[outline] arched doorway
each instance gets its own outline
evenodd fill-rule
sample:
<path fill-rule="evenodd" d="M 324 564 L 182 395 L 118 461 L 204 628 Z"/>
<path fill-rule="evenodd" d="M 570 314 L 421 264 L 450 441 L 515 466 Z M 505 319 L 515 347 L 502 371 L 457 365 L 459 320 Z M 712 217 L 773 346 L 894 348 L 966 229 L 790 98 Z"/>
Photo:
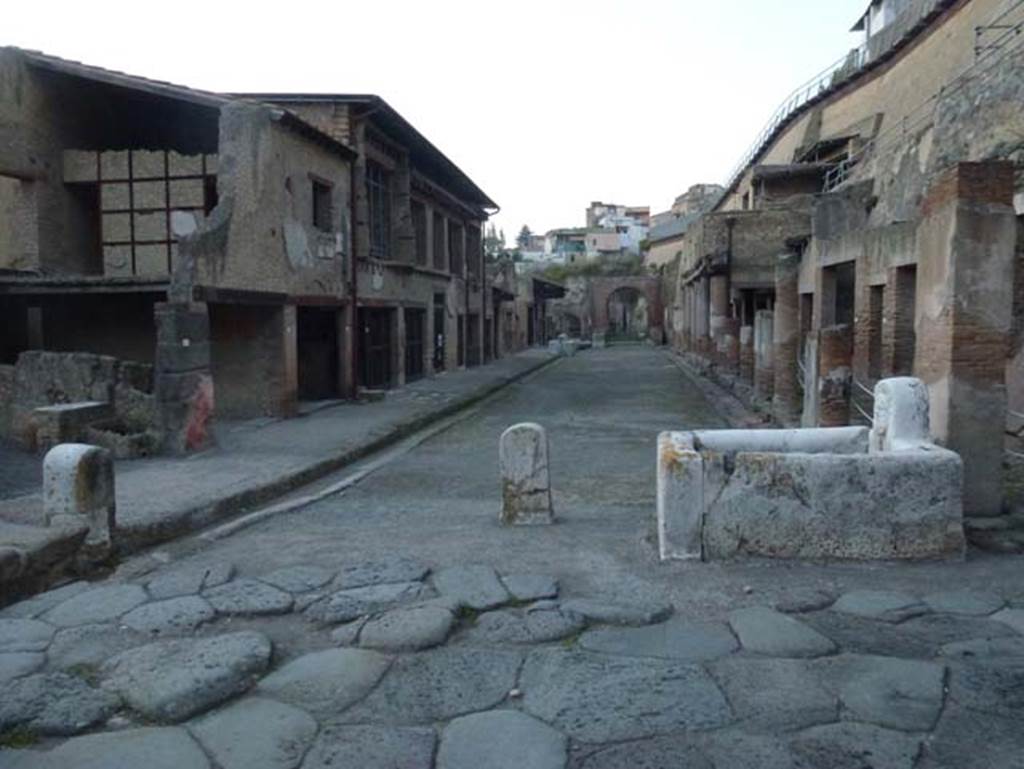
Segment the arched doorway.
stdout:
<path fill-rule="evenodd" d="M 565 334 L 570 338 L 577 339 L 581 338 L 582 334 L 582 325 L 579 317 L 570 313 L 564 313 L 561 319 L 561 332 Z"/>
<path fill-rule="evenodd" d="M 607 305 L 608 321 L 608 337 L 613 339 L 634 340 L 646 338 L 649 326 L 648 303 L 646 296 L 640 291 L 631 287 L 620 287 L 610 294 Z"/>

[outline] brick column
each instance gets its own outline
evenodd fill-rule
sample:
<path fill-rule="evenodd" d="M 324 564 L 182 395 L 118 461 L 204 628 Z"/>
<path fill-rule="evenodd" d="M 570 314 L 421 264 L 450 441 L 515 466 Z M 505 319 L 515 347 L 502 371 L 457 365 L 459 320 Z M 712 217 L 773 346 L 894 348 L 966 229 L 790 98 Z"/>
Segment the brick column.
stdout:
<path fill-rule="evenodd" d="M 729 350 L 729 342 L 727 338 L 730 334 L 728 292 L 728 276 L 724 274 L 711 275 L 709 282 L 709 326 L 710 348 L 713 358 L 719 363 L 727 365 Z"/>
<path fill-rule="evenodd" d="M 1013 207 L 1014 169 L 1010 162 L 960 163 L 935 181 L 922 204 L 922 219 L 918 227 L 915 317 L 916 335 L 914 373 L 929 386 L 931 429 L 935 440 L 960 453 L 964 464 L 964 510 L 967 515 L 999 515 L 1002 511 L 1003 436 L 1006 416 L 1005 366 L 1012 315 L 1014 260 L 1017 223 Z"/>
<path fill-rule="evenodd" d="M 169 302 L 155 304 L 154 317 L 157 334 L 157 344 L 155 366 L 155 391 L 162 431 L 164 450 L 175 455 L 205 448 L 213 442 L 209 427 L 214 408 L 214 389 L 210 366 L 210 330 L 208 310 L 206 303 L 186 302 Z"/>
<path fill-rule="evenodd" d="M 798 359 L 800 344 L 799 292 L 799 274 L 800 260 L 798 254 L 790 253 L 779 256 L 775 268 L 775 300 L 772 329 L 773 380 L 772 413 L 774 420 L 785 427 L 799 424 L 803 405 Z"/>
<path fill-rule="evenodd" d="M 739 373 L 742 380 L 753 385 L 754 378 L 755 360 L 754 337 L 754 326 L 742 326 L 739 331 Z"/>
<path fill-rule="evenodd" d="M 849 425 L 850 420 L 850 391 L 852 380 L 853 329 L 848 325 L 837 325 L 822 329 L 819 336 L 818 386 L 819 398 L 818 425 L 822 427 L 833 427 Z"/>

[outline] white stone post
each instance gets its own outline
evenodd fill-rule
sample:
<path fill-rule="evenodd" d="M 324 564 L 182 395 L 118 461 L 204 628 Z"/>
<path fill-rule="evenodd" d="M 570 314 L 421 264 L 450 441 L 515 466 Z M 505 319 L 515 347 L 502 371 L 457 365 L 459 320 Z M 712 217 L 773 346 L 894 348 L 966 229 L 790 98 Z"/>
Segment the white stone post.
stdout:
<path fill-rule="evenodd" d="M 84 546 L 86 558 L 103 558 L 110 554 L 115 523 L 115 487 L 113 461 L 109 451 L 100 447 L 82 444 L 60 444 L 46 453 L 43 463 L 43 509 L 47 526 L 59 521 L 66 516 L 84 519 L 90 528 Z"/>
<path fill-rule="evenodd" d="M 877 383 L 874 390 L 874 404 L 873 427 L 870 434 L 870 452 L 880 452 L 913 449 L 932 443 L 930 433 L 928 388 L 920 379 L 909 377 L 887 378 Z"/>
<path fill-rule="evenodd" d="M 657 450 L 657 520 L 660 559 L 699 560 L 702 555 L 702 531 L 704 511 L 703 478 L 703 460 L 699 452 L 695 450 L 692 432 L 664 432 L 659 435 Z"/>
<path fill-rule="evenodd" d="M 502 481 L 503 502 L 500 521 L 504 525 L 533 525 L 550 524 L 554 522 L 550 485 L 548 438 L 543 427 L 534 423 L 521 423 L 508 428 L 500 437 L 499 458 Z"/>

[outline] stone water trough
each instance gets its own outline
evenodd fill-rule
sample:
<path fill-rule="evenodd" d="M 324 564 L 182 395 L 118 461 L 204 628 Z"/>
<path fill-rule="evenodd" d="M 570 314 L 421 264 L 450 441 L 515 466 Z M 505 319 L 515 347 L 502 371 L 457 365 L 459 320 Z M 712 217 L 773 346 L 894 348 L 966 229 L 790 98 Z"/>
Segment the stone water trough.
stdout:
<path fill-rule="evenodd" d="M 958 455 L 931 442 L 929 431 L 928 388 L 917 378 L 884 379 L 875 387 L 873 428 L 859 427 L 796 429 L 721 430 L 661 433 L 658 440 L 657 521 L 660 559 L 725 559 L 748 556 L 848 560 L 962 558 L 965 545 L 962 522 L 962 463 Z"/>

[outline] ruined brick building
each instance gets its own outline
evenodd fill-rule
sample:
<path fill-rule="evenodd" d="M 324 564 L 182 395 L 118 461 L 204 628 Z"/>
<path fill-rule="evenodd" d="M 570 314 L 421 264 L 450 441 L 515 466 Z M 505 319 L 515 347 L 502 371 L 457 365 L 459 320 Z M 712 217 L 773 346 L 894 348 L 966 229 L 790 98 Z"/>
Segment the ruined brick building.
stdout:
<path fill-rule="evenodd" d="M 1013 0 L 874 0 L 854 28 L 865 32 L 865 44 L 791 95 L 743 158 L 713 210 L 684 227 L 665 272 L 671 342 L 763 405 L 780 424 L 833 425 L 865 422 L 871 411 L 871 389 L 880 378 L 912 374 L 925 380 L 930 390 L 932 431 L 939 442 L 960 452 L 965 464 L 965 512 L 971 516 L 995 516 L 1003 511 L 1004 430 L 1024 411 L 1022 217 L 1024 213 L 1024 3 Z"/>
<path fill-rule="evenodd" d="M 388 388 L 444 370 L 480 364 L 518 348 L 517 314 L 502 311 L 515 292 L 486 270 L 481 235 L 483 222 L 498 207 L 475 183 L 380 97 L 365 95 L 224 95 L 134 77 L 19 49 L 0 48 L 0 433 L 34 447 L 44 420 L 54 433 L 116 442 L 119 435 L 143 435 L 139 449 L 182 451 L 207 444 L 209 417 L 293 416 L 304 402 L 354 396 L 359 388 Z M 52 413 L 34 413 L 54 403 L 60 407 Z"/>

